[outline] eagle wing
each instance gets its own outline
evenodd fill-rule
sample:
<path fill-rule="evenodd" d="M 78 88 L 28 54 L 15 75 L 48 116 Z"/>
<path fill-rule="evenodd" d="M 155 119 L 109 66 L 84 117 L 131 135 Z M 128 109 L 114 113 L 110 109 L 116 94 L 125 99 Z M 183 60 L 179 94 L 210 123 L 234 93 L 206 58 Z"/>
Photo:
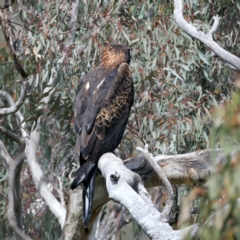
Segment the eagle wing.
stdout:
<path fill-rule="evenodd" d="M 95 68 L 86 75 L 80 88 L 75 100 L 75 130 L 77 134 L 77 138 L 76 145 L 80 159 L 80 166 L 86 162 L 90 162 L 93 163 L 99 159 L 101 155 L 107 152 L 112 151 L 117 147 L 121 140 L 129 115 L 133 100 L 133 86 L 132 77 L 129 65 L 126 63 L 122 63 L 118 69 L 106 72 L 100 68 L 101 66 Z"/>

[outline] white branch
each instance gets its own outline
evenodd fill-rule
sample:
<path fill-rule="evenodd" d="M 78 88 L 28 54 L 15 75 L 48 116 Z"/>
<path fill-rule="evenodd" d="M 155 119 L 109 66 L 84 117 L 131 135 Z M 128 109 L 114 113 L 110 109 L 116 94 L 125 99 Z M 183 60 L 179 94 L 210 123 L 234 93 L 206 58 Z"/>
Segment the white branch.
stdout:
<path fill-rule="evenodd" d="M 239 58 L 227 51 L 221 47 L 214 41 L 213 42 L 211 34 L 206 34 L 201 31 L 199 31 L 187 22 L 183 17 L 183 12 L 182 14 L 183 7 L 182 0 L 174 0 L 174 7 L 175 7 L 174 11 L 174 15 L 176 22 L 182 30 L 191 36 L 197 39 L 203 43 L 208 47 L 217 55 L 225 61 L 232 65 L 233 66 L 240 71 L 240 58 Z M 217 23 L 218 22 L 216 22 L 214 27 L 214 29 Z"/>
<path fill-rule="evenodd" d="M 28 165 L 30 169 L 35 186 L 41 197 L 42 197 L 52 213 L 55 215 L 59 222 L 62 228 L 63 228 L 66 215 L 66 211 L 64 208 L 57 200 L 51 192 L 47 187 L 45 182 L 43 178 L 43 174 L 41 169 L 37 161 L 36 157 L 36 153 L 37 153 L 40 135 L 39 123 L 38 122 L 36 129 L 32 131 L 31 136 L 30 134 L 30 139 L 26 138 L 25 139 L 26 143 L 25 152 L 27 159 Z"/>
<path fill-rule="evenodd" d="M 210 174 L 214 173 L 217 166 L 221 166 L 227 160 L 220 149 L 208 149 L 185 154 L 173 155 L 159 155 L 154 157 L 155 160 L 162 169 L 171 184 L 190 184 L 206 180 Z M 68 214 L 66 222 L 66 226 L 64 229 L 64 234 L 69 237 L 63 238 L 68 240 L 78 238 L 76 239 L 83 240 L 88 239 L 92 223 L 95 222 L 102 205 L 110 200 L 108 194 L 102 175 L 99 174 L 96 179 L 93 208 L 93 213 L 91 217 L 89 229 L 85 229 L 82 222 L 81 189 L 80 187 L 70 192 L 70 198 L 68 206 Z M 164 185 L 145 159 L 142 154 L 137 157 L 125 160 L 123 162 L 127 168 L 139 174 L 143 179 L 145 187 L 151 187 Z M 141 181 L 139 181 L 134 188 L 136 192 L 138 192 L 140 197 L 142 198 L 146 205 L 153 205 L 149 200 L 148 194 L 144 186 L 141 186 Z M 175 231 L 176 239 L 185 239 L 180 237 L 185 233 Z M 188 228 L 188 231 L 193 232 L 196 226 Z M 115 170 L 119 171 L 119 166 L 115 164 Z M 132 176 L 128 171 L 127 176 Z M 215 159 L 211 159 L 213 155 Z M 131 181 L 129 179 L 129 185 L 130 185 Z M 105 154 L 102 158 L 105 158 Z M 74 222 L 78 220 L 78 223 Z M 126 190 L 126 195 L 128 194 Z M 135 176 L 132 172 L 133 176 Z"/>
<path fill-rule="evenodd" d="M 221 18 L 217 15 L 213 17 L 214 23 L 211 29 L 208 33 L 207 35 L 211 37 L 212 39 L 212 35 L 217 31 L 218 26 L 220 22 L 220 20 Z"/>
<path fill-rule="evenodd" d="M 106 180 L 106 184 L 107 188 L 110 198 L 117 202 L 118 202 L 128 209 L 132 216 L 138 223 L 146 234 L 153 240 L 162 239 L 166 239 L 172 240 L 176 239 L 174 232 L 171 227 L 167 224 L 159 221 L 160 214 L 156 209 L 149 205 L 137 194 L 136 189 L 141 179 L 138 175 L 128 170 L 123 164 L 122 160 L 118 158 L 112 153 L 107 153 L 102 156 L 99 161 L 98 166 Z"/>

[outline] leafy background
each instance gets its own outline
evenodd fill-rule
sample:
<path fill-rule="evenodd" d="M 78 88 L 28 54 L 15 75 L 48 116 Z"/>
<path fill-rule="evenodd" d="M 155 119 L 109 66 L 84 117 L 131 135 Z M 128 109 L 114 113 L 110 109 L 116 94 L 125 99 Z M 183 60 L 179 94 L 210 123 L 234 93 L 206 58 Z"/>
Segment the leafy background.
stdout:
<path fill-rule="evenodd" d="M 106 44 L 117 43 L 130 45 L 132 50 L 132 59 L 131 66 L 134 80 L 135 98 L 129 122 L 122 142 L 116 151 L 123 159 L 136 155 L 136 147 L 148 143 L 150 151 L 154 154 L 179 154 L 214 147 L 222 147 L 228 157 L 233 149 L 238 149 L 239 124 L 238 115 L 239 98 L 236 86 L 239 80 L 239 74 L 216 56 L 202 44 L 190 37 L 179 29 L 173 19 L 174 4 L 165 0 L 153 1 L 80 1 L 80 7 L 76 29 L 76 38 L 71 47 L 67 49 L 71 2 L 40 0 L 32 1 L 26 0 L 12 6 L 13 16 L 18 13 L 12 20 L 15 24 L 18 40 L 15 45 L 19 51 L 29 44 L 20 58 L 30 76 L 28 96 L 21 110 L 29 131 L 40 116 L 42 121 L 40 147 L 38 153 L 38 160 L 44 172 L 44 176 L 55 196 L 59 199 L 58 189 L 62 183 L 66 203 L 69 190 L 70 175 L 71 170 L 77 163 L 75 159 L 75 135 L 72 128 L 73 116 L 73 102 L 77 84 L 92 66 L 98 64 L 101 50 Z M 235 203 L 239 191 L 237 170 L 239 166 L 237 160 L 233 175 L 230 163 L 225 165 L 216 175 L 210 179 L 207 188 L 207 194 L 197 194 L 189 203 L 198 205 L 205 204 L 201 215 L 194 216 L 190 215 L 182 225 L 204 219 L 214 210 L 218 209 L 223 203 L 233 202 L 231 210 L 225 217 L 229 220 L 228 224 L 217 224 L 203 231 L 203 239 L 222 239 L 229 230 L 234 238 L 239 239 L 239 230 L 232 226 L 239 226 L 239 217 L 234 213 L 237 207 Z M 207 33 L 213 23 L 212 16 L 217 14 L 223 17 L 214 38 L 221 46 L 239 57 L 239 18 L 240 4 L 235 1 L 223 1 L 192 0 L 185 2 L 184 9 L 185 19 L 198 29 Z M 26 232 L 35 239 L 57 239 L 61 234 L 59 225 L 40 198 L 37 193 L 26 164 L 24 165 L 22 177 L 24 212 L 24 223 Z M 19 76 L 14 69 L 14 64 L 3 41 L 0 53 L 0 88 L 8 91 L 14 100 L 18 99 L 20 89 Z M 5 239 L 13 235 L 6 221 L 7 195 L 7 171 L 0 161 L 0 238 Z M 120 239 L 127 239 L 124 233 L 134 232 L 136 239 L 146 239 L 134 222 L 130 228 L 123 228 L 119 234 L 113 235 Z M 1 124 L 10 130 L 19 134 L 19 126 L 14 116 L 7 116 L 1 120 Z M 19 150 L 14 142 L 2 136 L 1 137 L 12 156 L 17 156 Z M 197 189 L 202 189 L 202 186 L 190 186 L 179 190 L 179 197 Z M 159 189 L 151 189 L 153 199 L 163 195 Z M 102 212 L 111 213 L 111 205 Z M 228 196 L 221 204 L 218 201 L 224 196 Z M 0 99 L 1 106 L 6 106 L 4 100 Z M 157 206 L 165 202 L 156 201 Z M 231 124 L 232 119 L 236 119 L 235 124 Z M 234 92 L 235 101 L 231 101 Z M 235 194 L 228 194 L 231 190 Z M 226 116 L 230 116 L 226 121 Z"/>

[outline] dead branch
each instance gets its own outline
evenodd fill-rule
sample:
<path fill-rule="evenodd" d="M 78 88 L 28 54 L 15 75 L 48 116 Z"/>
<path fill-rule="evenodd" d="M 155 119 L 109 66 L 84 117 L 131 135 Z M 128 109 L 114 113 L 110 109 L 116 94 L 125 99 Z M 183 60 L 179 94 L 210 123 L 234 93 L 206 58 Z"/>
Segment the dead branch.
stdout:
<path fill-rule="evenodd" d="M 238 70 L 240 71 L 240 58 L 232 54 L 221 47 L 212 39 L 212 34 L 216 31 L 219 19 L 215 18 L 215 21 L 213 27 L 210 31 L 208 35 L 203 32 L 198 30 L 186 21 L 183 17 L 183 5 L 182 0 L 174 0 L 174 8 L 175 6 L 174 13 L 174 17 L 176 21 L 176 22 L 182 30 L 194 38 L 195 38 L 200 41 L 208 47 L 217 55 L 225 61 L 232 65 L 233 66 Z"/>
<path fill-rule="evenodd" d="M 38 122 L 36 128 L 32 131 L 30 135 L 30 139 L 26 138 L 25 139 L 26 143 L 25 152 L 27 160 L 28 165 L 31 172 L 35 187 L 40 195 L 42 197 L 52 213 L 55 215 L 59 222 L 62 228 L 63 228 L 64 223 L 66 215 L 66 211 L 64 208 L 57 200 L 51 192 L 47 187 L 45 182 L 43 178 L 43 174 L 41 169 L 37 161 L 36 157 L 36 153 L 37 153 L 40 135 L 40 123 Z"/>

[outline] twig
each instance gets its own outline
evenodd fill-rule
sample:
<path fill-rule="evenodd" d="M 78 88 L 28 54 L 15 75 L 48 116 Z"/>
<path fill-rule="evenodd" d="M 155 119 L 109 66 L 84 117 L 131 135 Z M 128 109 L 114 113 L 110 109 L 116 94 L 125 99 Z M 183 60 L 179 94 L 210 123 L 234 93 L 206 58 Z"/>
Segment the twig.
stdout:
<path fill-rule="evenodd" d="M 17 59 L 17 55 L 15 52 L 13 45 L 13 40 L 15 37 L 14 31 L 11 29 L 14 29 L 9 18 L 6 10 L 4 10 L 0 12 L 0 22 L 1 28 L 7 44 L 10 50 L 14 60 L 15 66 L 19 74 L 25 79 L 28 77 L 28 73 L 25 71 L 18 58 Z"/>
<path fill-rule="evenodd" d="M 154 170 L 161 180 L 166 188 L 168 193 L 168 199 L 160 218 L 161 221 L 168 221 L 170 216 L 171 210 L 173 206 L 174 202 L 174 192 L 172 187 L 169 181 L 161 168 L 154 159 L 152 155 L 148 151 L 148 145 L 146 144 L 144 149 L 137 147 L 137 150 L 143 152 L 144 156 L 148 162 Z"/>
<path fill-rule="evenodd" d="M 60 200 L 62 206 L 66 209 L 66 205 L 65 203 L 63 190 L 63 186 L 62 182 L 61 177 L 54 173 L 55 177 L 56 175 L 57 181 L 58 179 L 59 188 L 56 189 L 56 190 L 58 193 Z M 65 171 L 63 171 L 62 175 L 63 177 L 63 175 Z"/>
<path fill-rule="evenodd" d="M 214 23 L 211 29 L 208 33 L 207 35 L 211 37 L 212 39 L 212 35 L 217 31 L 218 26 L 220 22 L 220 20 L 221 18 L 217 15 L 213 17 Z"/>

